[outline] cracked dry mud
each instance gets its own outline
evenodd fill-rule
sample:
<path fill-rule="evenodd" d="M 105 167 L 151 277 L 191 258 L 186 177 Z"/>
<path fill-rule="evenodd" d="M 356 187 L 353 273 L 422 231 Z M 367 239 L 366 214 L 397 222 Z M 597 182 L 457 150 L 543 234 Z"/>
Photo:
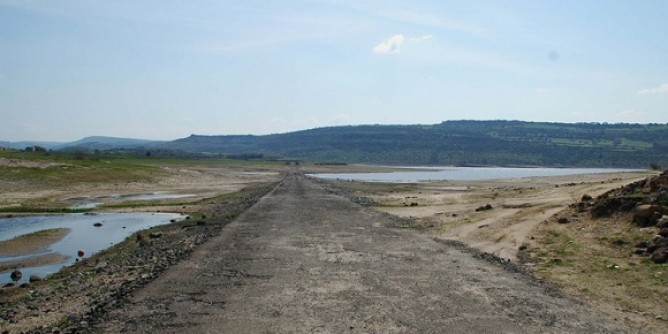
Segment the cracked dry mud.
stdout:
<path fill-rule="evenodd" d="M 622 333 L 628 331 L 608 316 L 597 313 L 578 301 L 563 296 L 529 276 L 473 256 L 471 252 L 438 242 L 415 230 L 398 228 L 399 224 L 393 217 L 360 206 L 293 172 L 273 191 L 223 230 L 222 234 L 196 249 L 190 258 L 173 267 L 129 298 L 123 306 L 107 313 L 95 327 L 101 332 L 152 333 L 178 332 L 205 333 L 570 333 Z"/>

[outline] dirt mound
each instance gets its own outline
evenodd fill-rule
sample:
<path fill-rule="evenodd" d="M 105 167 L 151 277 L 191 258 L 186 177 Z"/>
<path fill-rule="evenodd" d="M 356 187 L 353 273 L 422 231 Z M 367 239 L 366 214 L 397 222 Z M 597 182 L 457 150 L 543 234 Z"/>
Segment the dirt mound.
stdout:
<path fill-rule="evenodd" d="M 581 212 L 589 211 L 593 219 L 620 214 L 630 215 L 634 223 L 643 228 L 656 228 L 655 235 L 650 239 L 637 244 L 635 253 L 639 255 L 648 255 L 655 263 L 663 263 L 668 262 L 668 217 L 668 170 L 659 175 L 650 177 L 607 192 L 595 199 L 585 195 L 580 202 L 573 205 Z"/>
<path fill-rule="evenodd" d="M 581 212 L 589 210 L 593 218 L 613 216 L 612 214 L 630 212 L 635 210 L 641 205 L 650 205 L 655 206 L 658 212 L 665 212 L 668 207 L 668 170 L 659 175 L 650 177 L 607 192 L 594 199 L 589 196 L 585 195 L 579 203 L 575 204 Z"/>

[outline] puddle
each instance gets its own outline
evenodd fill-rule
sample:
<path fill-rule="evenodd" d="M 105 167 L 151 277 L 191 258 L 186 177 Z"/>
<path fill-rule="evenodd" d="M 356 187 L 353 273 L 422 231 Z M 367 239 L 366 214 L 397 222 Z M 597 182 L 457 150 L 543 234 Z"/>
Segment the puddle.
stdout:
<path fill-rule="evenodd" d="M 61 263 L 41 266 L 20 268 L 24 276 L 19 283 L 26 282 L 31 274 L 36 274 L 43 278 L 58 271 L 64 266 L 75 264 L 78 250 L 84 250 L 86 258 L 96 253 L 122 241 L 135 232 L 155 226 L 167 224 L 173 219 L 181 219 L 184 215 L 167 213 L 100 213 L 98 214 L 72 214 L 53 216 L 41 216 L 6 218 L 0 219 L 0 240 L 7 240 L 25 234 L 47 229 L 58 228 L 67 228 L 72 231 L 61 240 L 51 246 L 49 251 L 30 256 L 45 255 L 56 253 L 69 257 L 66 261 Z M 11 257 L 0 254 L 0 262 L 24 259 L 28 256 Z M 0 285 L 11 281 L 9 271 L 0 274 Z M 101 226 L 94 226 L 97 222 Z"/>

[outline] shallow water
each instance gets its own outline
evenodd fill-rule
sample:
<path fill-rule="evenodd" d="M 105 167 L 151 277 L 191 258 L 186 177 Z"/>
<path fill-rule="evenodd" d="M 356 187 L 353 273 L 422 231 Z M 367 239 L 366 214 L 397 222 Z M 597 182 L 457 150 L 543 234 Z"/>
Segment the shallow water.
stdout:
<path fill-rule="evenodd" d="M 78 249 L 84 250 L 85 258 L 124 240 L 134 232 L 155 226 L 167 224 L 173 219 L 179 219 L 183 215 L 167 213 L 100 213 L 98 214 L 72 214 L 53 216 L 39 216 L 6 218 L 0 219 L 0 240 L 7 240 L 25 234 L 47 229 L 58 228 L 68 228 L 72 231 L 61 240 L 51 246 L 49 251 L 38 255 L 57 253 L 70 257 L 67 261 L 58 264 L 26 268 L 21 268 L 23 275 L 21 282 L 27 281 L 31 274 L 36 274 L 42 277 L 57 272 L 64 266 L 68 266 L 76 262 Z M 9 272 L 0 274 L 0 284 L 10 282 Z M 0 262 L 24 258 L 26 256 L 14 257 L 4 256 L 0 253 Z M 96 223 L 102 223 L 100 227 L 93 226 Z"/>
<path fill-rule="evenodd" d="M 311 176 L 327 179 L 334 179 L 359 181 L 399 183 L 416 182 L 435 180 L 454 180 L 461 181 L 502 179 L 532 177 L 573 175 L 637 171 L 639 170 L 623 169 L 579 168 L 514 168 L 492 167 L 406 167 L 407 171 L 402 171 L 382 173 L 366 173 L 308 174 Z"/>

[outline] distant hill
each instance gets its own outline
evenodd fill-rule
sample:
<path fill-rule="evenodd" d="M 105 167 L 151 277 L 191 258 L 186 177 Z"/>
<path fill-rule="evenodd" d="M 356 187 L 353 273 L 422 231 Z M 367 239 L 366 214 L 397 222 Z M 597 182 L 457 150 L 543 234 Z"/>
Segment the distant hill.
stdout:
<path fill-rule="evenodd" d="M 668 124 L 549 123 L 514 121 L 447 121 L 439 124 L 429 125 L 370 125 L 329 127 L 279 134 L 259 136 L 204 136 L 196 135 L 156 145 L 162 149 L 229 154 L 260 154 L 291 159 L 301 159 L 319 162 L 337 162 L 403 165 L 455 165 L 540 166 L 624 167 L 647 168 L 650 164 L 668 166 Z"/>
<path fill-rule="evenodd" d="M 161 141 L 157 141 L 138 139 L 112 137 L 96 136 L 92 136 L 90 137 L 86 137 L 77 141 L 62 144 L 54 148 L 60 150 L 83 150 L 87 151 L 102 150 L 100 151 L 124 148 L 128 149 L 142 147 L 150 147 L 162 143 Z"/>
<path fill-rule="evenodd" d="M 45 148 L 49 150 L 64 150 L 66 151 L 81 150 L 85 151 L 123 149 L 129 149 L 141 147 L 150 147 L 164 142 L 157 141 L 138 139 L 110 137 L 98 136 L 92 136 L 71 142 L 50 142 L 28 141 L 14 142 L 0 141 L 0 147 L 16 149 L 22 150 L 28 147 L 32 147 L 37 146 Z"/>
<path fill-rule="evenodd" d="M 52 149 L 63 144 L 59 142 L 51 142 L 29 141 L 12 142 L 4 141 L 0 141 L 0 147 L 15 149 L 21 150 L 27 147 L 39 146 L 48 149 Z"/>

